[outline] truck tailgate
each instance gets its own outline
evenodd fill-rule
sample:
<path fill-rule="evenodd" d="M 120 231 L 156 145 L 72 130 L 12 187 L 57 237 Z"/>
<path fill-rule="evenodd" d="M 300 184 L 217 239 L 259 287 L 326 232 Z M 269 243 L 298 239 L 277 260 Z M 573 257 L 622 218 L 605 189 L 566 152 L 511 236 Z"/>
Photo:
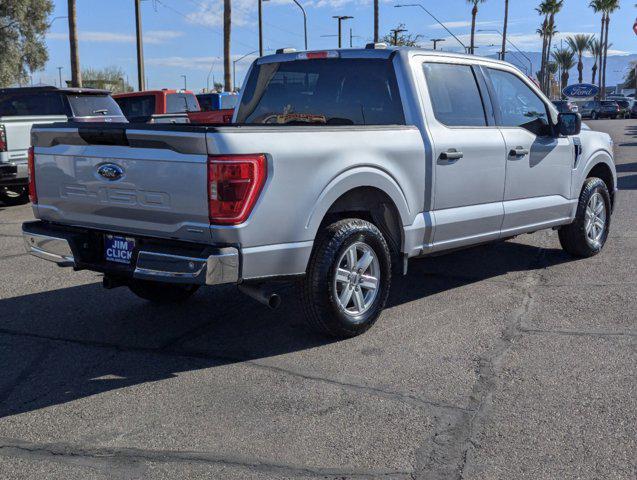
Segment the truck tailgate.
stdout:
<path fill-rule="evenodd" d="M 37 214 L 41 219 L 71 225 L 79 225 L 116 233 L 125 233 L 210 243 L 207 196 L 207 156 L 204 132 L 174 132 L 168 137 L 160 131 L 128 130 L 101 126 L 84 128 L 50 128 L 34 129 L 33 140 L 35 147 L 35 175 L 38 199 Z"/>

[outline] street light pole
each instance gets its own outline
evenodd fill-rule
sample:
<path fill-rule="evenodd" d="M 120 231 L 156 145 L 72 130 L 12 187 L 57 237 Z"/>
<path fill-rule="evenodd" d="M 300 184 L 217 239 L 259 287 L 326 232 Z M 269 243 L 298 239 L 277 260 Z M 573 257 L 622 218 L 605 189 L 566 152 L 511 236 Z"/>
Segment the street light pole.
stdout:
<path fill-rule="evenodd" d="M 236 58 L 233 62 L 233 91 L 236 91 L 236 65 L 237 63 L 245 58 L 250 55 L 257 53 L 257 51 L 253 51 L 248 53 L 247 53 L 237 59 Z"/>
<path fill-rule="evenodd" d="M 298 0 L 293 0 L 293 1 L 301 10 L 303 15 L 304 29 L 304 42 L 305 50 L 308 50 L 307 31 L 307 17 L 306 12 L 304 8 L 299 2 Z"/>
<path fill-rule="evenodd" d="M 181 76 L 184 80 L 184 90 L 187 90 L 187 76 L 183 74 Z"/>
<path fill-rule="evenodd" d="M 338 23 L 338 48 L 340 49 L 342 45 L 342 21 L 345 20 L 352 19 L 355 17 L 349 16 L 334 16 L 331 18 L 337 19 Z"/>
<path fill-rule="evenodd" d="M 258 0 L 258 34 L 259 52 L 259 56 L 262 57 L 263 55 L 263 45 L 262 24 L 262 0 Z"/>
<path fill-rule="evenodd" d="M 467 46 L 455 35 L 441 22 L 428 10 L 421 4 L 417 3 L 418 4 L 399 4 L 394 6 L 395 8 L 408 7 L 419 7 L 424 11 L 432 18 L 443 28 L 462 46 L 465 51 L 467 50 Z"/>
<path fill-rule="evenodd" d="M 136 33 L 137 59 L 138 81 L 138 89 L 141 91 L 145 90 L 144 58 L 143 55 L 142 29 L 141 10 L 140 0 L 135 0 Z"/>
<path fill-rule="evenodd" d="M 61 89 L 62 87 L 62 71 L 63 67 L 57 67 L 59 74 L 59 85 Z"/>
<path fill-rule="evenodd" d="M 214 59 L 211 63 L 211 66 L 206 79 L 206 89 L 208 93 L 210 90 L 209 84 L 211 75 L 213 71 L 214 65 Z M 213 88 L 214 86 L 214 75 L 213 77 Z"/>

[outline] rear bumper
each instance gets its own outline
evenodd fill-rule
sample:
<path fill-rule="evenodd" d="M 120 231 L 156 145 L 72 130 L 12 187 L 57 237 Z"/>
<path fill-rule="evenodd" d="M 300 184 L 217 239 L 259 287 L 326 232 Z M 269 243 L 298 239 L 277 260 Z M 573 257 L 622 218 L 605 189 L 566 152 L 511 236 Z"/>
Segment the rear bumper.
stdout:
<path fill-rule="evenodd" d="M 23 186 L 28 184 L 28 165 L 25 163 L 0 163 L 0 186 L 10 186 L 21 185 Z"/>
<path fill-rule="evenodd" d="M 131 266 L 112 264 L 103 260 L 100 254 L 100 233 L 57 226 L 43 222 L 25 222 L 22 227 L 25 245 L 27 252 L 39 258 L 50 261 L 64 267 L 73 267 L 78 270 L 86 269 L 126 278 L 186 284 L 211 285 L 238 283 L 240 272 L 240 257 L 238 249 L 233 247 L 181 246 L 174 244 L 163 244 L 150 241 L 144 242 L 134 256 Z"/>

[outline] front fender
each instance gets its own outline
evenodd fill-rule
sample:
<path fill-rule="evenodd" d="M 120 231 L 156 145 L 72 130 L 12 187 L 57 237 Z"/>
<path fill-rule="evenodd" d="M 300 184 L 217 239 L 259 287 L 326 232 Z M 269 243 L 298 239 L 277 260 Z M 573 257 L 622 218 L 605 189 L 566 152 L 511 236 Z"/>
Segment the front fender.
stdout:
<path fill-rule="evenodd" d="M 412 214 L 405 194 L 396 181 L 389 173 L 377 167 L 369 166 L 358 166 L 341 172 L 327 184 L 315 200 L 314 207 L 307 219 L 305 228 L 311 232 L 312 236 L 316 234 L 323 219 L 330 208 L 341 196 L 354 189 L 361 187 L 374 187 L 384 192 L 391 198 L 399 213 L 402 225 L 410 225 Z"/>

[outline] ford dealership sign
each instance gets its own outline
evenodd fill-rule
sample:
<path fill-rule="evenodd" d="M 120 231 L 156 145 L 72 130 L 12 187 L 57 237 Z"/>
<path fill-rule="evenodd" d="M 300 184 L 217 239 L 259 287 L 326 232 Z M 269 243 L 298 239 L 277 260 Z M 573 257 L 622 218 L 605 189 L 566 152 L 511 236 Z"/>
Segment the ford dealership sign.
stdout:
<path fill-rule="evenodd" d="M 587 84 L 583 83 L 579 84 L 570 85 L 564 88 L 562 93 L 569 98 L 592 98 L 596 96 L 600 91 L 598 86 L 591 84 Z"/>

